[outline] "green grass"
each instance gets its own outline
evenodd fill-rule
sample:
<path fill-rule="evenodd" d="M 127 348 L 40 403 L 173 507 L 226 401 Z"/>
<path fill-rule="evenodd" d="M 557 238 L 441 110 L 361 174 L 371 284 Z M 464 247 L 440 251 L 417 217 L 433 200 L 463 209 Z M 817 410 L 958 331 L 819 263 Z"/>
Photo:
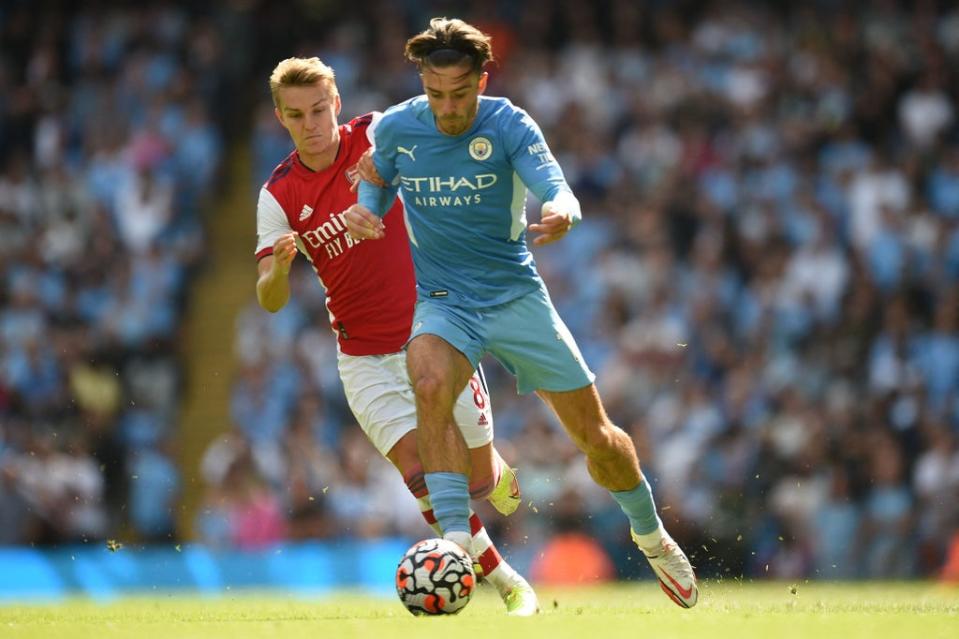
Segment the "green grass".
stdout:
<path fill-rule="evenodd" d="M 689 612 L 674 606 L 653 584 L 569 589 L 539 589 L 544 614 L 532 619 L 506 618 L 500 600 L 485 587 L 458 617 L 415 618 L 407 614 L 395 599 L 348 595 L 310 599 L 277 595 L 239 594 L 213 598 L 172 594 L 168 596 L 132 597 L 105 604 L 75 599 L 61 604 L 0 607 L 0 637 L 73 639 L 82 637 L 151 639 L 160 637 L 241 639 L 267 637 L 318 639 L 354 637 L 418 639 L 432 637 L 551 639 L 572 638 L 700 639 L 795 638 L 825 639 L 829 637 L 881 639 L 887 638 L 952 639 L 959 637 L 959 590 L 927 583 L 894 584 L 703 583 L 699 605 Z"/>

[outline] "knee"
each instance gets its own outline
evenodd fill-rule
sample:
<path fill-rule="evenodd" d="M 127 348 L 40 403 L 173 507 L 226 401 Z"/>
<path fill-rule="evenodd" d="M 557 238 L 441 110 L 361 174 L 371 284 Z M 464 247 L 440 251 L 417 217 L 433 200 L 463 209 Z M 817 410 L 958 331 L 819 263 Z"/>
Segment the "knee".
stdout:
<path fill-rule="evenodd" d="M 425 402 L 434 403 L 439 401 L 444 397 L 450 394 L 446 384 L 442 377 L 430 371 L 426 371 L 419 374 L 412 382 L 414 392 L 418 400 Z"/>
<path fill-rule="evenodd" d="M 624 432 L 608 421 L 603 421 L 589 428 L 585 429 L 578 443 L 585 454 L 592 458 L 603 458 L 615 455 L 622 445 L 622 438 L 626 436 Z"/>

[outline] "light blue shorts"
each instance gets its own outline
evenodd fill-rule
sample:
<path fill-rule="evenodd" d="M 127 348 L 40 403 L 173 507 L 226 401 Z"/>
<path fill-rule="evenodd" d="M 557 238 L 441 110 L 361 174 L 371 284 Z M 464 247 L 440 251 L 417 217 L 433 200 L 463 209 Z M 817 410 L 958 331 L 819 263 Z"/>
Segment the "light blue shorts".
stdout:
<path fill-rule="evenodd" d="M 419 299 L 415 310 L 411 339 L 424 333 L 439 336 L 466 356 L 475 369 L 487 351 L 516 377 L 518 392 L 524 394 L 535 390 L 568 391 L 585 387 L 593 383 L 595 377 L 586 364 L 569 330 L 554 308 L 546 290 L 542 287 L 505 304 L 479 309 L 462 308 L 439 300 Z"/>

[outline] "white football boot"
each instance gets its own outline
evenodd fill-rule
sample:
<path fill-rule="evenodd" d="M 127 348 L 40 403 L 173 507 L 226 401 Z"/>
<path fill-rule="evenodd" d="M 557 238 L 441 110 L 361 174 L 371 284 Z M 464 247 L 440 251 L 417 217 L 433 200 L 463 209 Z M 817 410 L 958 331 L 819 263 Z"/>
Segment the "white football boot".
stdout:
<path fill-rule="evenodd" d="M 631 530 L 633 540 L 644 554 L 660 582 L 660 586 L 665 593 L 673 602 L 682 607 L 689 608 L 695 606 L 698 600 L 698 587 L 696 578 L 693 568 L 684 552 L 665 530 L 662 530 L 662 538 L 658 546 L 654 548 L 645 548 L 639 545 L 638 535 Z"/>

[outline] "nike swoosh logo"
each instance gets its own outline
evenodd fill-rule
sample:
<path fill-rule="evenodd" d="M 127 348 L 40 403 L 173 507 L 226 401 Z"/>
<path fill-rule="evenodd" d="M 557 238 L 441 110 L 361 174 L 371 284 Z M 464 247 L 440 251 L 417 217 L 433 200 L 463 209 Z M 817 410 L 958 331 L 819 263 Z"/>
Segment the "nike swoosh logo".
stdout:
<path fill-rule="evenodd" d="M 672 601 L 681 607 L 688 609 L 690 608 L 690 605 L 688 604 L 667 586 L 663 580 L 659 578 L 658 582 L 661 589 L 669 598 Z"/>
<path fill-rule="evenodd" d="M 688 587 L 690 588 L 685 589 L 669 574 L 663 571 L 663 573 L 676 589 L 681 596 L 685 599 L 687 599 L 691 597 L 693 590 L 693 586 Z"/>

